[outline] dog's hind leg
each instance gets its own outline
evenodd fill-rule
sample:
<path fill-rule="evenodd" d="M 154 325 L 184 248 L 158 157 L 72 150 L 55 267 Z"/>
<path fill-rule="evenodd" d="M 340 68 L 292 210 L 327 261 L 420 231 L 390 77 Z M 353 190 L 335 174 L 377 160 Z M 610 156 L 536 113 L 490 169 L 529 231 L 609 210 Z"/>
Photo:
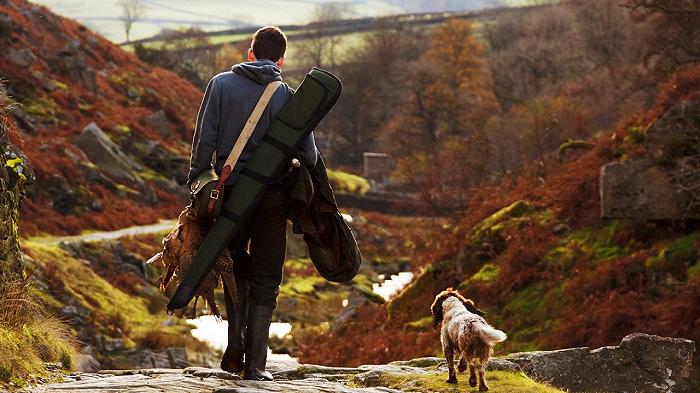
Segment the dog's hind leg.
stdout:
<path fill-rule="evenodd" d="M 479 391 L 488 391 L 489 389 L 486 383 L 485 378 L 485 374 L 486 362 L 482 361 L 480 365 L 479 372 Z"/>
<path fill-rule="evenodd" d="M 466 353 L 462 353 L 458 365 L 458 370 L 460 373 L 464 373 L 466 371 L 468 364 L 468 355 L 467 357 Z"/>
<path fill-rule="evenodd" d="M 448 383 L 457 384 L 458 382 L 455 371 L 454 362 L 454 350 L 451 345 L 443 346 L 443 349 L 447 363 L 449 376 L 446 382 Z"/>
<path fill-rule="evenodd" d="M 476 368 L 474 364 L 470 362 L 469 365 L 470 376 L 469 379 L 469 384 L 472 388 L 477 386 L 477 383 Z"/>

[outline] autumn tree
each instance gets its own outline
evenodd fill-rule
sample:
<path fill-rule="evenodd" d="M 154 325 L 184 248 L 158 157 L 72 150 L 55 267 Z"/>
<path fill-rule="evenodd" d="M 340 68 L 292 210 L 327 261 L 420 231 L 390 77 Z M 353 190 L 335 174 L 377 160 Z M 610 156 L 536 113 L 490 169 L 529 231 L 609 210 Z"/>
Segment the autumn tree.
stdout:
<path fill-rule="evenodd" d="M 637 21 L 643 21 L 650 22 L 653 26 L 653 34 L 648 43 L 647 54 L 647 63 L 659 72 L 661 78 L 678 68 L 691 64 L 700 62 L 700 1 L 696 0 L 627 0 L 626 5 L 631 9 L 633 18 Z"/>
<path fill-rule="evenodd" d="M 218 49 L 213 46 L 207 33 L 198 28 L 180 28 L 182 29 L 164 31 L 161 35 L 163 37 L 161 44 L 155 47 L 146 47 L 142 45 L 135 45 L 135 53 L 141 60 L 173 71 L 196 86 L 203 90 L 211 76 L 221 71 L 217 66 Z"/>
<path fill-rule="evenodd" d="M 507 14 L 486 26 L 484 34 L 490 49 L 488 53 L 491 71 L 493 75 L 495 94 L 504 110 L 508 110 L 513 104 L 524 104 L 529 97 L 535 96 L 584 70 L 586 59 L 576 44 L 579 40 L 575 36 L 573 16 L 563 6 L 559 7 L 543 9 L 523 15 Z"/>
<path fill-rule="evenodd" d="M 224 43 L 221 47 L 216 53 L 214 58 L 213 71 L 214 73 L 229 70 L 232 65 L 237 64 L 245 60 L 243 53 L 245 52 L 241 48 L 237 48 L 234 44 Z"/>
<path fill-rule="evenodd" d="M 574 12 L 574 16 L 576 23 L 574 32 L 582 45 L 582 49 L 593 68 L 605 68 L 610 74 L 612 78 L 616 83 L 620 71 L 624 71 L 625 65 L 625 58 L 635 57 L 639 58 L 642 50 L 639 40 L 630 40 L 633 33 L 638 39 L 642 32 L 634 32 L 629 20 L 629 11 L 621 7 L 618 0 L 579 0 Z"/>
<path fill-rule="evenodd" d="M 333 24 L 343 19 L 348 12 L 348 8 L 342 4 L 332 3 L 320 3 L 314 10 L 310 18 L 309 28 L 307 32 L 308 38 L 301 43 L 298 48 L 298 56 L 315 66 L 322 68 L 335 68 L 337 65 L 337 54 L 338 48 L 342 41 L 342 37 L 333 31 Z"/>
<path fill-rule="evenodd" d="M 141 19 L 143 16 L 145 9 L 144 5 L 142 0 L 119 0 L 118 4 L 122 7 L 123 17 L 123 21 L 126 37 L 126 42 L 130 42 L 130 33 L 132 29 L 134 23 Z"/>
<path fill-rule="evenodd" d="M 424 51 L 425 44 L 422 32 L 406 29 L 399 32 L 390 21 L 384 21 L 374 31 L 364 36 L 360 44 L 348 50 L 348 60 L 337 66 L 337 72 L 344 84 L 344 89 L 338 104 L 338 108 L 330 113 L 324 124 L 331 139 L 330 148 L 334 163 L 356 166 L 362 165 L 363 152 L 374 151 L 385 152 L 384 147 L 376 140 L 393 112 L 387 108 L 393 108 L 404 100 L 403 90 L 407 82 L 407 59 L 417 59 Z M 368 70 L 391 70 L 391 72 L 368 72 Z"/>
<path fill-rule="evenodd" d="M 492 91 L 491 80 L 482 47 L 475 38 L 471 22 L 452 19 L 437 27 L 431 34 L 429 48 L 419 60 L 410 66 L 405 92 L 407 98 L 403 104 L 393 109 L 394 113 L 382 137 L 397 158 L 397 175 L 418 184 L 425 199 L 441 204 L 458 204 L 466 198 L 465 189 L 484 180 L 486 176 L 483 165 L 488 159 L 489 145 L 482 131 L 487 120 L 497 107 Z"/>

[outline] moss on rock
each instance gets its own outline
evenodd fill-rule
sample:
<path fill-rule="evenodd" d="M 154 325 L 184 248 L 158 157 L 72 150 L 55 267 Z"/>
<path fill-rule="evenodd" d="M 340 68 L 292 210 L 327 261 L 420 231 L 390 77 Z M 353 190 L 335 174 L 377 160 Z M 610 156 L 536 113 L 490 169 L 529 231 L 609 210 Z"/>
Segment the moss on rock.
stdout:
<path fill-rule="evenodd" d="M 403 373 L 381 373 L 378 378 L 372 378 L 369 384 L 361 382 L 361 378 L 355 378 L 353 383 L 357 386 L 380 386 L 405 391 L 443 393 L 452 393 L 460 391 L 470 391 L 477 389 L 469 387 L 467 374 L 461 374 L 458 378 L 458 384 L 450 384 L 446 382 L 447 373 L 442 374 L 434 373 L 423 374 Z M 520 393 L 559 393 L 564 392 L 548 385 L 535 382 L 522 373 L 515 373 L 503 371 L 486 371 L 486 380 L 490 388 L 489 392 Z"/>
<path fill-rule="evenodd" d="M 692 269 L 698 260 L 698 248 L 700 240 L 700 232 L 696 232 L 677 239 L 660 250 L 657 256 L 649 258 L 645 263 L 646 267 L 656 272 L 669 273 L 680 276 L 686 273 L 689 275 L 696 270 Z"/>

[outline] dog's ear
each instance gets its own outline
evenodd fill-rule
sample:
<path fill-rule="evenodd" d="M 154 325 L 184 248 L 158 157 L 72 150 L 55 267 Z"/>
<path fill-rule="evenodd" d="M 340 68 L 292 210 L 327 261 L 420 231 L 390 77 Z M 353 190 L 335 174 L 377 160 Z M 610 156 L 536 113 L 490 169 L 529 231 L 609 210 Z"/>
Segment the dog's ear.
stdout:
<path fill-rule="evenodd" d="M 439 326 L 443 319 L 443 312 L 442 303 L 447 297 L 445 291 L 436 296 L 434 301 L 431 306 L 431 311 L 433 318 L 434 327 Z"/>
<path fill-rule="evenodd" d="M 484 317 L 485 313 L 485 312 L 481 310 L 476 307 L 474 302 L 470 299 L 464 299 L 462 302 L 469 312 Z"/>

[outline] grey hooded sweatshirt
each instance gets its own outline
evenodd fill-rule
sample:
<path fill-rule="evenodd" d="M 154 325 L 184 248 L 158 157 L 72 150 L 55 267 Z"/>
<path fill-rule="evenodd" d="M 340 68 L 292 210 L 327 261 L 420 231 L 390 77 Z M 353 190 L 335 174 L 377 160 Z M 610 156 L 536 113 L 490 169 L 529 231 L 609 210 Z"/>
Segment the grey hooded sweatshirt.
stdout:
<path fill-rule="evenodd" d="M 244 125 L 269 82 L 282 80 L 280 69 L 270 59 L 234 65 L 230 71 L 221 73 L 213 77 L 208 84 L 199 111 L 193 139 L 188 184 L 192 183 L 197 176 L 205 170 L 211 168 L 213 154 L 216 154 L 216 169 L 219 174 L 224 163 L 240 134 Z M 240 171 L 264 136 L 274 117 L 293 94 L 293 90 L 285 82 L 277 90 L 271 99 L 225 185 L 232 185 Z M 313 133 L 301 145 L 299 153 L 301 162 L 310 168 L 316 164 L 317 154 Z"/>

